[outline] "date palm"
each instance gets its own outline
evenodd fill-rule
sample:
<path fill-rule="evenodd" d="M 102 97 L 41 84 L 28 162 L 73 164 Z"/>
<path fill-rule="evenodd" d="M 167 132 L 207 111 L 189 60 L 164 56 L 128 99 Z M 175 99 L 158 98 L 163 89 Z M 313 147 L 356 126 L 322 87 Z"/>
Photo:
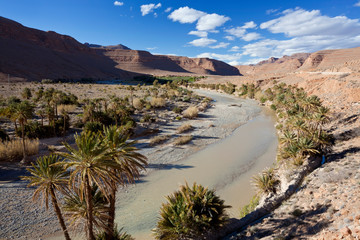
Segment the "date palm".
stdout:
<path fill-rule="evenodd" d="M 112 159 L 113 154 L 102 140 L 101 136 L 87 131 L 79 135 L 75 135 L 75 142 L 77 146 L 77 149 L 73 148 L 67 143 L 63 143 L 69 153 L 57 153 L 68 161 L 63 163 L 66 169 L 72 168 L 70 175 L 70 183 L 73 189 L 79 188 L 81 193 L 80 198 L 84 198 L 86 203 L 86 218 L 87 238 L 90 240 L 95 240 L 95 237 L 93 229 L 94 219 L 93 214 L 92 189 L 91 185 L 96 184 L 101 192 L 107 197 L 109 196 L 108 191 L 111 187 L 113 182 L 120 181 L 119 177 L 109 169 L 120 167 Z"/>
<path fill-rule="evenodd" d="M 44 202 L 45 200 L 46 210 L 48 207 L 49 197 L 50 197 L 55 212 L 57 216 L 64 234 L 66 240 L 71 240 L 63 217 L 60 209 L 56 195 L 56 190 L 63 193 L 67 191 L 67 187 L 69 178 L 69 173 L 60 165 L 53 165 L 60 162 L 59 158 L 55 155 L 51 155 L 38 158 L 35 165 L 32 162 L 32 168 L 27 168 L 31 175 L 32 176 L 28 176 L 22 177 L 22 179 L 31 181 L 30 182 L 27 187 L 37 187 L 33 195 L 33 199 L 34 201 L 38 199 L 41 194 Z"/>
<path fill-rule="evenodd" d="M 112 160 L 113 158 L 114 163 L 118 165 L 118 168 L 112 168 L 110 171 L 118 176 L 121 184 L 132 183 L 139 178 L 140 174 L 140 170 L 145 170 L 145 166 L 147 165 L 146 157 L 141 154 L 137 152 L 139 150 L 133 145 L 137 142 L 133 141 L 128 141 L 128 135 L 124 133 L 127 131 L 122 127 L 118 128 L 117 126 L 112 126 L 104 129 L 104 135 L 105 141 L 109 148 L 114 154 Z M 115 207 L 116 196 L 117 188 L 117 182 L 112 180 L 109 199 L 110 206 L 109 209 L 109 215 L 108 228 L 110 234 L 114 234 Z"/>

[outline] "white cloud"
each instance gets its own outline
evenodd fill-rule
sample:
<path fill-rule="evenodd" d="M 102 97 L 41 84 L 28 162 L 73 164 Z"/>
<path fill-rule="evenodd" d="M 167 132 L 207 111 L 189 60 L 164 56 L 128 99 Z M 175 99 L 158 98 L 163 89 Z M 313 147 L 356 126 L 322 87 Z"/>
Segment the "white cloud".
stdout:
<path fill-rule="evenodd" d="M 267 16 L 268 15 L 275 13 L 279 11 L 279 9 L 268 9 L 266 12 Z"/>
<path fill-rule="evenodd" d="M 147 50 L 149 50 L 149 51 L 158 49 L 158 47 L 148 47 Z"/>
<path fill-rule="evenodd" d="M 356 3 L 355 2 L 354 6 L 359 7 L 360 7 L 360 1 Z"/>
<path fill-rule="evenodd" d="M 209 45 L 217 42 L 217 40 L 213 39 L 203 38 L 199 38 L 201 39 L 197 39 L 190 42 L 188 43 L 190 44 L 197 47 L 204 47 L 209 46 Z"/>
<path fill-rule="evenodd" d="M 181 23 L 193 23 L 206 14 L 205 12 L 199 11 L 195 9 L 190 8 L 186 6 L 187 7 L 182 7 L 173 11 L 168 17 L 170 19 L 175 22 L 177 21 Z"/>
<path fill-rule="evenodd" d="M 225 38 L 230 41 L 236 40 L 235 39 L 235 37 L 233 36 L 226 36 L 223 38 Z"/>
<path fill-rule="evenodd" d="M 203 53 L 196 56 L 198 58 L 211 58 L 226 62 L 230 64 L 231 63 L 237 65 L 239 60 L 241 59 L 242 55 L 241 53 L 229 54 L 225 54 L 207 53 Z"/>
<path fill-rule="evenodd" d="M 230 43 L 221 42 L 218 44 L 213 46 L 209 46 L 209 48 L 216 49 L 222 48 L 226 48 Z"/>
<path fill-rule="evenodd" d="M 246 22 L 242 28 L 247 29 L 251 29 L 249 28 L 253 29 L 251 28 L 256 28 L 257 24 L 256 24 L 252 21 L 248 22 Z"/>
<path fill-rule="evenodd" d="M 208 14 L 203 16 L 198 20 L 196 28 L 201 31 L 208 31 L 213 30 L 217 27 L 221 26 L 226 22 L 230 20 L 230 18 L 225 16 L 216 14 L 217 13 L 212 13 L 214 14 Z"/>
<path fill-rule="evenodd" d="M 225 30 L 225 31 L 231 35 L 232 35 L 239 38 L 243 37 L 246 32 L 246 30 L 244 28 L 240 27 L 235 27 L 237 28 L 232 28 Z"/>
<path fill-rule="evenodd" d="M 152 3 L 150 4 L 141 5 L 140 8 L 142 15 L 143 16 L 144 16 L 154 11 L 154 9 L 160 8 L 162 6 L 161 3 L 156 4 L 156 5 Z"/>
<path fill-rule="evenodd" d="M 243 36 L 242 39 L 246 41 L 253 41 L 261 38 L 261 35 L 257 33 L 253 32 L 249 33 L 248 33 Z"/>
<path fill-rule="evenodd" d="M 321 15 L 320 11 L 318 10 L 307 11 L 300 8 L 294 10 L 290 9 L 283 11 L 283 16 L 263 23 L 260 26 L 261 29 L 267 29 L 273 33 L 284 33 L 286 36 L 291 37 L 307 36 L 311 35 L 316 36 L 354 36 L 360 34 L 360 24 L 358 19 L 350 19 L 345 16 L 328 17 L 328 16 Z"/>
<path fill-rule="evenodd" d="M 168 9 L 167 7 L 165 11 L 166 13 L 171 11 L 172 9 L 172 7 L 168 7 Z"/>
<path fill-rule="evenodd" d="M 234 46 L 228 51 L 233 52 L 239 52 L 240 51 L 240 47 L 238 46 Z"/>
<path fill-rule="evenodd" d="M 115 1 L 114 4 L 116 6 L 123 6 L 124 4 L 124 3 L 119 1 Z"/>
<path fill-rule="evenodd" d="M 208 35 L 208 33 L 204 31 L 191 31 L 187 34 L 192 35 L 194 35 L 200 37 L 206 38 Z"/>

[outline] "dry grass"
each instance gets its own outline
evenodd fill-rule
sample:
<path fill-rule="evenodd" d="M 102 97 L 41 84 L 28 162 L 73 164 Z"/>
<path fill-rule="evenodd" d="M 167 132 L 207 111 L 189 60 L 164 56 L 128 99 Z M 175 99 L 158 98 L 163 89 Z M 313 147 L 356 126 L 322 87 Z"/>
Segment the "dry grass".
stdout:
<path fill-rule="evenodd" d="M 174 142 L 175 145 L 183 145 L 189 143 L 193 138 L 193 136 L 189 135 L 183 135 L 185 136 L 181 136 L 175 139 Z"/>
<path fill-rule="evenodd" d="M 8 141 L 2 142 L 0 142 L 0 161 L 18 161 L 22 159 L 23 157 L 22 139 L 17 139 L 15 140 Z M 39 145 L 39 140 L 37 139 L 35 140 L 25 139 L 25 143 L 27 155 L 34 155 L 38 153 Z"/>
<path fill-rule="evenodd" d="M 77 106 L 75 105 L 61 105 L 63 104 L 57 106 L 57 108 L 58 113 L 60 113 L 60 114 L 64 112 L 64 111 L 68 113 L 74 112 Z"/>
<path fill-rule="evenodd" d="M 166 103 L 166 100 L 165 99 L 160 97 L 161 98 L 153 97 L 150 102 L 151 106 L 156 107 L 164 107 Z"/>
<path fill-rule="evenodd" d="M 199 111 L 197 107 L 195 106 L 191 106 L 189 107 L 183 112 L 183 116 L 187 118 L 191 118 L 189 119 L 196 118 L 198 115 Z"/>
<path fill-rule="evenodd" d="M 181 125 L 181 126 L 177 128 L 177 133 L 182 133 L 187 132 L 191 130 L 193 130 L 193 126 L 189 124 L 185 124 Z"/>
<path fill-rule="evenodd" d="M 150 139 L 150 145 L 154 145 L 162 143 L 168 140 L 171 137 L 168 135 L 159 135 L 157 136 L 156 136 Z"/>
<path fill-rule="evenodd" d="M 134 98 L 133 101 L 133 105 L 136 109 L 140 110 L 143 109 L 143 105 L 142 101 L 138 98 Z"/>

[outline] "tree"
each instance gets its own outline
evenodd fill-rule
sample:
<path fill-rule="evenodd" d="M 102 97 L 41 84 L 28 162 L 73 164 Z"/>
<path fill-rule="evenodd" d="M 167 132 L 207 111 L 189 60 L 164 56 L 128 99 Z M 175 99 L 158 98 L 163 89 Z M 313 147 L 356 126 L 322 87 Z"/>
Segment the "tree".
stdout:
<path fill-rule="evenodd" d="M 63 192 L 63 193 L 67 191 L 67 187 L 69 174 L 62 166 L 58 165 L 53 165 L 60 162 L 59 157 L 53 155 L 37 158 L 36 165 L 32 163 L 32 168 L 27 168 L 31 175 L 23 177 L 24 180 L 30 180 L 28 187 L 38 186 L 33 195 L 33 200 L 37 200 L 41 194 L 44 200 L 46 205 L 46 209 L 48 209 L 49 196 L 50 196 L 54 210 L 57 216 L 64 234 L 66 240 L 71 240 L 63 218 L 57 199 L 56 195 L 56 191 Z"/>
<path fill-rule="evenodd" d="M 32 104 L 31 105 L 28 101 L 24 101 L 13 105 L 14 117 L 14 118 L 18 120 L 21 127 L 22 136 L 23 154 L 23 158 L 21 162 L 24 163 L 28 162 L 27 161 L 27 158 L 25 142 L 25 125 L 27 122 L 27 120 L 33 116 L 34 108 Z"/>
<path fill-rule="evenodd" d="M 73 148 L 67 143 L 63 143 L 69 153 L 57 153 L 61 156 L 68 160 L 63 163 L 66 169 L 72 168 L 70 175 L 70 184 L 73 189 L 79 188 L 80 192 L 80 199 L 85 199 L 86 205 L 86 222 L 87 236 L 88 240 L 95 240 L 95 237 L 93 229 L 94 219 L 93 212 L 92 189 L 91 185 L 96 184 L 100 191 L 108 198 L 109 196 L 108 190 L 111 189 L 112 183 L 120 181 L 119 177 L 109 169 L 118 169 L 119 165 L 112 160 L 114 154 L 109 150 L 108 145 L 103 142 L 100 135 L 86 131 L 81 133 L 81 135 L 75 135 L 75 141 L 77 148 Z"/>
<path fill-rule="evenodd" d="M 32 94 L 30 89 L 26 87 L 25 89 L 24 87 L 22 94 L 21 94 L 23 98 L 28 100 L 29 99 L 32 97 Z"/>
<path fill-rule="evenodd" d="M 140 175 L 140 170 L 145 170 L 145 165 L 147 165 L 146 157 L 136 151 L 138 150 L 134 145 L 136 141 L 128 141 L 128 135 L 123 133 L 127 130 L 122 127 L 118 128 L 117 126 L 112 126 L 104 129 L 104 135 L 105 141 L 109 148 L 114 154 L 112 159 L 119 167 L 114 169 L 110 169 L 113 173 L 117 175 L 120 180 L 121 184 L 131 183 L 138 179 Z M 115 206 L 117 186 L 117 182 L 113 181 L 112 180 L 109 198 L 109 205 L 110 203 L 109 212 L 108 229 L 110 230 L 109 234 L 114 234 Z M 111 239 L 112 235 L 107 238 Z"/>

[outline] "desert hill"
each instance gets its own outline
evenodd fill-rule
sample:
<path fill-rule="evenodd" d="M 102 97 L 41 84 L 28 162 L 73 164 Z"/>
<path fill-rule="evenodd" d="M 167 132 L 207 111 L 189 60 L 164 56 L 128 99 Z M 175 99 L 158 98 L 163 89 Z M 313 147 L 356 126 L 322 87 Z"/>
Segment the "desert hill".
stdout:
<path fill-rule="evenodd" d="M 240 75 L 238 69 L 225 63 L 216 60 L 204 58 L 200 59 L 193 59 L 185 57 L 177 57 L 161 55 L 153 55 L 149 52 L 133 50 L 121 44 L 113 46 L 103 46 L 89 43 L 83 44 L 71 37 L 66 35 L 62 35 L 52 31 L 43 31 L 23 26 L 21 24 L 6 18 L 0 17 L 0 76 L 5 76 L 9 74 L 14 77 L 32 80 L 40 80 L 45 78 L 56 79 L 78 79 L 82 78 L 105 79 L 112 79 L 116 78 L 127 79 L 139 74 L 177 74 L 194 75 L 198 74 L 205 75 Z"/>

